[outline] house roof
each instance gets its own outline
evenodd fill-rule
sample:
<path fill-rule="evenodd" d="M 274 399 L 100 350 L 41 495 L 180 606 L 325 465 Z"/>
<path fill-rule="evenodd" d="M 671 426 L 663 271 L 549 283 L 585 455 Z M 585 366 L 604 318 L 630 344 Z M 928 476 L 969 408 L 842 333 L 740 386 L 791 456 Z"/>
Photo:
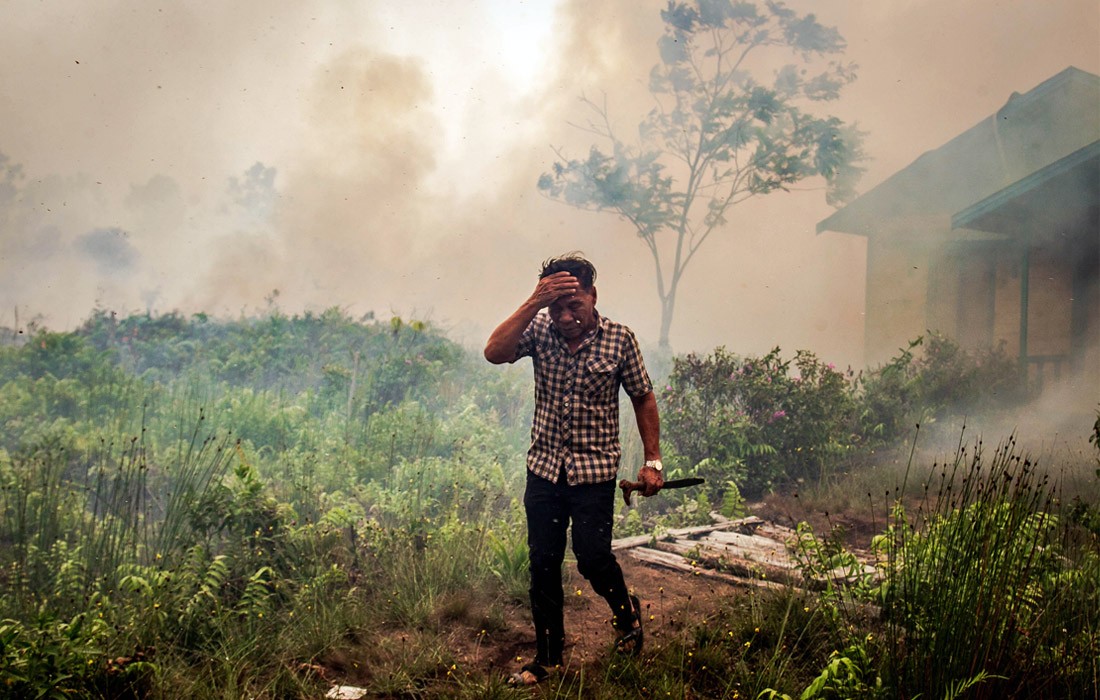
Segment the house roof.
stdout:
<path fill-rule="evenodd" d="M 1083 230 L 1100 231 L 1100 139 L 1047 166 L 958 212 L 952 218 L 952 228 L 965 228 L 1013 235 L 1019 237 L 1032 236 L 1039 232 L 1056 235 L 1069 230 Z"/>
<path fill-rule="evenodd" d="M 915 224 L 930 219 L 943 221 L 995 195 L 1100 140 L 1100 76 L 1070 67 L 1023 94 L 1014 93 L 1002 108 L 942 146 L 927 153 L 817 224 L 818 233 L 828 230 L 865 235 L 875 235 L 926 228 Z"/>

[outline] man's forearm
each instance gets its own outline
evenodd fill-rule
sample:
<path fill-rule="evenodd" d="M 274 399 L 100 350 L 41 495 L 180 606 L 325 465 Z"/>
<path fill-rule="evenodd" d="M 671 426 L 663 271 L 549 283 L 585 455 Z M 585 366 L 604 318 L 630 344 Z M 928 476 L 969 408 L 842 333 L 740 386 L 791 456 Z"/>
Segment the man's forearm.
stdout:
<path fill-rule="evenodd" d="M 495 329 L 488 340 L 484 352 L 485 358 L 491 363 L 500 364 L 516 360 L 516 350 L 525 330 L 541 309 L 547 307 L 557 298 L 574 294 L 579 290 L 579 282 L 570 272 L 560 271 L 540 279 L 532 295 L 510 316 Z"/>
<path fill-rule="evenodd" d="M 541 307 L 529 300 L 522 305 L 493 331 L 488 340 L 484 352 L 485 359 L 494 364 L 499 364 L 514 361 L 516 349 L 527 327 L 539 312 Z"/>
<path fill-rule="evenodd" d="M 642 441 L 646 461 L 661 459 L 660 442 L 660 424 L 658 408 L 654 393 L 652 391 L 645 395 L 632 399 L 640 436 Z"/>

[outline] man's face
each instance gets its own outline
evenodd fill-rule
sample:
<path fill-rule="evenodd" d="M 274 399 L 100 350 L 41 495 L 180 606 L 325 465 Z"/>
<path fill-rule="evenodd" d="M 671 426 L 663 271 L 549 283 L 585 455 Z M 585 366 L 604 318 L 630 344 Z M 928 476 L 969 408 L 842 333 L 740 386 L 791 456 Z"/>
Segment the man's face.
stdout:
<path fill-rule="evenodd" d="M 568 340 L 576 340 L 596 327 L 595 307 L 596 299 L 596 290 L 594 286 L 590 290 L 580 289 L 573 295 L 560 297 L 550 304 L 548 311 L 554 325 L 562 336 Z"/>

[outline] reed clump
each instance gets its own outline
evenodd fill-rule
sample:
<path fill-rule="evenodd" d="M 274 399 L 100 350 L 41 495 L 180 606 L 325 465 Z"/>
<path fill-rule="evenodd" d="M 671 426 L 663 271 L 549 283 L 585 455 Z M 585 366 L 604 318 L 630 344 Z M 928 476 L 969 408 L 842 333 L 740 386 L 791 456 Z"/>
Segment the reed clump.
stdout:
<path fill-rule="evenodd" d="M 978 678 L 970 691 L 972 697 L 1081 697 L 1096 685 L 1100 611 L 1098 541 L 1062 516 L 1057 484 L 1025 454 L 1021 454 L 1013 436 L 988 455 L 980 439 L 970 447 L 961 442 L 952 460 L 934 465 L 923 484 L 924 495 L 910 515 L 900 502 L 894 506 L 886 532 L 875 543 L 886 556 L 881 594 L 889 649 L 886 676 L 903 697 L 942 697 Z"/>

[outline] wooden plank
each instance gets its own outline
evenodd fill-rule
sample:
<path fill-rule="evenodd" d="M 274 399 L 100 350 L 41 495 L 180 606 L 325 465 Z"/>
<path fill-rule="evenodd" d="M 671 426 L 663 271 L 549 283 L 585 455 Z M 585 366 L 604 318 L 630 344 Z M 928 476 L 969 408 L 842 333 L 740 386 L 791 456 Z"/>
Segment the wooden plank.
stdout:
<path fill-rule="evenodd" d="M 787 557 L 788 553 L 786 545 L 773 539 L 757 535 L 747 535 L 736 532 L 725 532 L 717 531 L 708 534 L 699 541 L 753 550 L 774 551 Z"/>
<path fill-rule="evenodd" d="M 728 520 L 716 514 L 711 514 L 718 522 L 710 525 L 670 530 L 659 538 L 647 534 L 613 541 L 613 550 L 629 550 L 629 555 L 648 564 L 686 573 L 723 580 L 734 585 L 772 587 L 792 585 L 804 588 L 821 589 L 831 580 L 836 585 L 844 585 L 844 571 L 837 569 L 811 581 L 803 577 L 797 562 L 788 549 L 788 544 L 797 540 L 796 532 L 784 526 L 766 522 L 756 517 Z M 857 555 L 868 573 L 874 569 L 866 563 L 869 557 Z"/>
<path fill-rule="evenodd" d="M 639 535 L 624 538 L 616 539 L 612 541 L 611 547 L 613 551 L 624 550 L 649 545 L 654 539 L 654 535 Z"/>
<path fill-rule="evenodd" d="M 670 542 L 657 542 L 656 548 L 701 562 L 707 567 L 734 574 L 741 577 L 770 579 L 798 584 L 802 577 L 794 572 L 793 562 L 768 562 L 742 558 L 723 552 L 719 552 L 700 547 L 698 542 L 687 540 L 678 540 Z"/>
<path fill-rule="evenodd" d="M 701 548 L 735 557 L 744 559 L 786 563 L 793 560 L 786 548 L 779 544 L 762 538 L 740 539 L 718 538 L 714 533 L 702 539 L 695 541 Z M 749 536 L 740 536 L 746 538 Z"/>
<path fill-rule="evenodd" d="M 747 529 L 751 531 L 765 522 L 758 517 L 752 516 L 733 520 L 726 520 L 708 525 L 674 529 L 667 531 L 660 539 L 690 537 L 702 535 L 717 531 L 735 529 L 743 530 Z M 636 547 L 648 545 L 655 540 L 655 535 L 647 534 L 612 540 L 612 550 L 616 551 L 630 549 Z"/>
<path fill-rule="evenodd" d="M 750 531 L 763 524 L 763 520 L 756 516 L 749 516 L 749 517 L 732 520 L 727 520 L 707 525 L 676 529 L 668 531 L 667 535 L 671 537 L 693 537 L 710 533 L 716 531 L 731 530 L 736 529 L 743 530 L 747 529 Z"/>
<path fill-rule="evenodd" d="M 629 551 L 630 556 L 648 565 L 669 569 L 675 571 L 722 581 L 730 585 L 766 588 L 784 588 L 783 584 L 772 581 L 740 577 L 724 572 L 702 567 L 693 566 L 682 557 L 675 554 L 647 548 L 637 548 Z"/>

